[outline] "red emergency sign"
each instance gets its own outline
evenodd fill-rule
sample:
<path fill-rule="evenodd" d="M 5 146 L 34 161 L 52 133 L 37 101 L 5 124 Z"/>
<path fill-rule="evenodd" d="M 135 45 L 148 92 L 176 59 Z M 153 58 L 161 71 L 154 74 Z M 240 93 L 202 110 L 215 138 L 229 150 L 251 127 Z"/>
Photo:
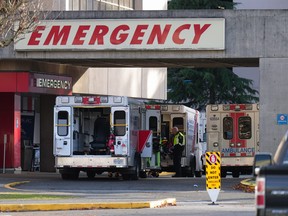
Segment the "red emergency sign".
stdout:
<path fill-rule="evenodd" d="M 91 30 L 92 26 L 90 25 L 79 25 L 79 26 L 75 34 L 72 34 L 72 45 L 83 45 L 85 41 L 90 45 L 104 45 L 104 37 L 108 37 L 111 44 L 116 45 L 124 43 L 128 38 L 129 34 L 132 34 L 132 38 L 127 42 L 131 45 L 142 45 L 143 43 L 150 44 L 156 43 L 160 44 L 164 44 L 166 40 L 171 28 L 171 24 L 165 25 L 164 30 L 161 29 L 160 25 L 153 25 L 147 41 L 143 41 L 144 36 L 147 32 L 149 25 L 137 25 L 135 29 L 131 31 L 130 27 L 126 24 L 120 25 L 115 28 L 110 30 L 109 27 L 105 25 L 97 25 L 92 29 L 93 33 L 91 37 L 87 37 L 87 32 Z M 42 32 L 46 30 L 46 26 L 37 26 L 36 30 L 32 34 L 29 40 L 28 45 L 39 45 L 41 42 L 44 46 L 47 45 L 67 45 L 71 30 L 71 25 L 60 26 L 54 25 L 49 30 L 48 36 L 43 37 Z M 191 36 L 190 40 L 192 44 L 198 44 L 199 41 L 202 34 L 209 28 L 211 24 L 204 24 L 201 28 L 200 24 L 186 24 L 180 26 L 174 30 L 171 35 L 174 44 L 182 44 L 190 38 L 181 38 L 180 36 L 183 31 L 187 31 L 193 28 L 194 32 Z M 109 30 L 112 34 L 108 35 Z"/>
<path fill-rule="evenodd" d="M 224 19 L 214 18 L 216 19 L 170 19 L 112 20 L 64 20 L 42 21 L 33 32 L 26 34 L 24 39 L 17 42 L 15 46 L 15 50 L 43 49 L 47 50 L 60 49 L 77 49 L 81 50 L 90 49 L 94 50 L 111 49 L 189 49 L 224 49 Z"/>

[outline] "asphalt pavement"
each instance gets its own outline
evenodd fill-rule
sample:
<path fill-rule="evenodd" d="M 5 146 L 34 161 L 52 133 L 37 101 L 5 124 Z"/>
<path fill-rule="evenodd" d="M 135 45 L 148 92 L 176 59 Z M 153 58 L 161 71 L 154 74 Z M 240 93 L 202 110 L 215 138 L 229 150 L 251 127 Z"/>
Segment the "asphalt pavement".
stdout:
<path fill-rule="evenodd" d="M 58 173 L 28 172 L 22 172 L 19 174 L 0 174 L 0 195 L 6 193 L 50 194 L 57 195 L 71 195 L 71 198 L 43 199 L 23 199 L 19 200 L 15 199 L 0 199 L 0 212 L 10 212 L 33 211 L 50 211 L 94 209 L 130 209 L 153 208 L 178 205 L 175 197 L 164 197 L 165 193 L 160 196 L 155 193 L 138 193 L 138 197 L 129 198 L 129 196 L 119 201 L 115 193 L 111 196 L 105 195 L 101 196 L 101 199 L 96 201 L 91 201 L 88 193 L 74 193 L 44 190 L 34 190 L 30 188 L 33 181 L 40 178 L 47 179 L 51 179 L 60 178 Z M 250 179 L 241 180 L 241 187 L 248 188 L 254 188 L 254 181 Z M 25 189 L 24 185 L 29 186 L 30 189 Z"/>

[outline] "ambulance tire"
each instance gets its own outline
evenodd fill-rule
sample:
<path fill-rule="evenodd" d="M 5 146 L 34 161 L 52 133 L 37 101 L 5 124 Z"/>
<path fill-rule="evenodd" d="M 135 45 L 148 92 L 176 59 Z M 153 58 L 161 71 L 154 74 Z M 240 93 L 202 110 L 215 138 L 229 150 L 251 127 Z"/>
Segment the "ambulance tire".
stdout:
<path fill-rule="evenodd" d="M 144 171 L 140 171 L 140 176 L 139 174 L 140 178 L 147 178 L 147 173 Z"/>
<path fill-rule="evenodd" d="M 198 178 L 202 177 L 202 171 L 195 171 L 195 177 L 200 177 Z"/>
<path fill-rule="evenodd" d="M 80 172 L 79 171 L 75 171 L 75 172 L 71 174 L 71 179 L 73 180 L 77 180 L 79 178 L 79 174 Z"/>
<path fill-rule="evenodd" d="M 237 171 L 233 171 L 232 173 L 232 177 L 235 178 L 239 178 L 240 174 L 240 172 L 236 170 Z"/>
<path fill-rule="evenodd" d="M 158 178 L 159 176 L 159 172 L 156 172 L 156 171 L 152 173 L 152 176 Z"/>
<path fill-rule="evenodd" d="M 131 178 L 130 174 L 122 174 L 123 181 L 124 180 L 130 180 L 130 176 Z"/>
<path fill-rule="evenodd" d="M 136 154 L 134 158 L 134 165 L 133 174 L 131 174 L 131 180 L 138 180 L 140 176 L 141 168 L 141 162 L 140 155 Z"/>
<path fill-rule="evenodd" d="M 96 174 L 94 171 L 87 171 L 87 175 L 88 179 L 94 179 L 94 178 Z"/>
<path fill-rule="evenodd" d="M 62 179 L 65 180 L 69 180 L 70 179 L 70 175 L 66 173 L 62 173 L 61 176 Z"/>
<path fill-rule="evenodd" d="M 76 171 L 72 173 L 61 173 L 61 176 L 63 180 L 75 180 L 79 178 L 79 173 L 80 172 Z"/>
<path fill-rule="evenodd" d="M 190 177 L 194 177 L 195 174 L 196 162 L 195 156 L 191 156 L 190 161 L 190 168 L 189 166 L 187 176 Z"/>
<path fill-rule="evenodd" d="M 227 174 L 227 171 L 221 171 L 221 176 L 222 178 L 226 178 Z"/>
<path fill-rule="evenodd" d="M 202 174 L 206 175 L 206 167 L 207 166 L 203 165 L 203 170 Z"/>
<path fill-rule="evenodd" d="M 103 171 L 97 171 L 96 174 L 99 175 L 103 174 Z"/>

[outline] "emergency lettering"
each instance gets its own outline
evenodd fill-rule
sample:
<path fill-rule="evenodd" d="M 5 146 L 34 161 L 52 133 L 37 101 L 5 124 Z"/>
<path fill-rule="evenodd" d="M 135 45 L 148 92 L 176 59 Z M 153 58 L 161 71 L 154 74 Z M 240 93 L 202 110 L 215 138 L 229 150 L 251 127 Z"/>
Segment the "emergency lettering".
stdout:
<path fill-rule="evenodd" d="M 98 49 L 110 48 L 115 49 L 119 48 L 134 49 L 143 49 L 148 48 L 152 49 L 163 48 L 181 48 L 190 49 L 202 47 L 206 49 L 210 47 L 213 49 L 224 49 L 224 19 L 207 19 L 207 21 L 202 19 L 188 19 L 184 21 L 169 19 L 160 19 L 158 20 L 124 20 L 126 21 L 116 20 L 87 20 L 80 22 L 72 22 L 67 20 L 42 21 L 40 25 L 36 27 L 34 31 L 25 35 L 25 38 L 17 43 L 15 48 L 18 50 L 23 47 L 34 49 L 40 48 L 63 49 L 69 48 Z M 218 38 L 214 35 L 223 35 Z"/>
<path fill-rule="evenodd" d="M 115 45 L 123 43 L 128 39 L 129 35 L 132 35 L 132 39 L 128 43 L 132 45 L 139 44 L 151 44 L 155 43 L 155 38 L 157 35 L 157 41 L 161 44 L 165 43 L 167 38 L 168 33 L 170 33 L 171 25 L 165 25 L 163 30 L 158 26 L 153 26 L 152 31 L 148 32 L 147 30 L 150 25 L 137 25 L 136 29 L 133 32 L 128 25 L 121 25 L 113 29 L 109 38 L 110 42 Z M 44 26 L 38 26 L 31 36 L 28 45 L 38 45 L 40 41 L 44 41 L 42 45 L 68 45 L 68 39 L 71 35 L 71 26 L 52 26 L 46 38 L 44 38 L 42 32 L 47 28 Z M 86 25 L 80 25 L 77 30 L 73 37 L 74 39 L 72 43 L 74 45 L 82 45 L 84 42 L 89 41 L 89 45 L 103 45 L 104 41 L 103 38 L 108 35 L 109 26 L 96 26 L 93 31 L 93 35 L 88 38 L 87 33 L 91 27 Z M 185 30 L 186 31 L 191 30 L 191 24 L 187 24 L 179 27 L 172 33 L 173 42 L 176 44 L 183 44 L 187 40 L 190 38 L 181 36 Z M 202 27 L 198 24 L 193 25 L 194 30 L 194 34 L 191 34 L 191 38 L 192 44 L 198 44 L 200 39 L 204 32 L 208 29 L 211 24 L 206 24 Z M 148 41 L 144 41 L 144 37 L 148 34 Z"/>
<path fill-rule="evenodd" d="M 36 81 L 36 87 L 42 88 L 46 88 L 63 89 L 71 89 L 71 81 L 62 80 L 50 79 L 41 78 L 37 78 Z"/>

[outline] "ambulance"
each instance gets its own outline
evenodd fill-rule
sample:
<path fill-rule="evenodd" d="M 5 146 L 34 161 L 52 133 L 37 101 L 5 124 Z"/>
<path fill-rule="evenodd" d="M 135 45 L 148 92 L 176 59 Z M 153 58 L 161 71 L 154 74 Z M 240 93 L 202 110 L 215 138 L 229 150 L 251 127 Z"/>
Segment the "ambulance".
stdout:
<path fill-rule="evenodd" d="M 252 174 L 253 161 L 255 153 L 259 152 L 259 104 L 212 104 L 206 106 L 207 129 L 207 151 L 216 151 L 221 153 L 221 176 L 226 178 L 227 172 L 230 172 L 235 179 L 242 174 Z"/>
<path fill-rule="evenodd" d="M 126 97 L 116 96 L 57 96 L 54 111 L 54 140 L 53 151 L 55 158 L 55 166 L 59 171 L 63 179 L 78 179 L 80 171 L 85 172 L 89 178 L 94 178 L 96 174 L 101 174 L 105 172 L 120 173 L 125 180 L 136 180 L 140 177 L 144 162 L 152 158 L 152 130 L 143 130 L 150 127 L 145 125 L 144 116 L 143 103 L 139 100 Z"/>
<path fill-rule="evenodd" d="M 158 112 L 158 117 L 154 117 L 154 122 L 158 122 L 157 128 L 160 128 L 160 135 L 158 135 L 160 142 L 159 148 L 160 154 L 160 165 L 161 171 L 165 171 L 170 172 L 174 171 L 173 166 L 173 145 L 172 136 L 171 132 L 173 127 L 178 127 L 179 131 L 183 133 L 186 139 L 185 141 L 186 145 L 183 153 L 181 161 L 182 169 L 182 175 L 187 176 L 194 177 L 192 176 L 200 177 L 202 176 L 203 168 L 203 164 L 201 159 L 202 153 L 202 146 L 199 139 L 199 130 L 198 130 L 200 119 L 200 113 L 196 110 L 183 105 L 174 105 L 170 104 L 152 105 L 148 104 L 144 107 L 148 112 L 152 113 L 154 112 L 154 116 L 157 116 L 156 112 Z"/>

